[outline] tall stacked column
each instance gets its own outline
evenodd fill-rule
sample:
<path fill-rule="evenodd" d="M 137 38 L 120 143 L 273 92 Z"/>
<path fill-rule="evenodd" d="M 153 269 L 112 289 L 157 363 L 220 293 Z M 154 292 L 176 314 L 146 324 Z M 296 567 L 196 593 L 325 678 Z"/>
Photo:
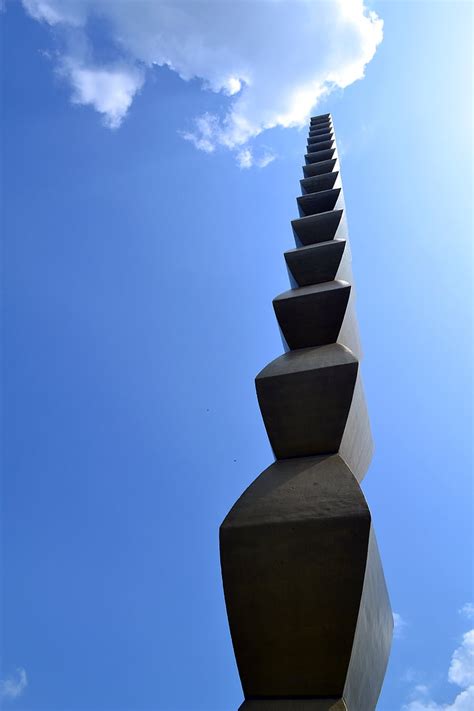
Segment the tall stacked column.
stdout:
<path fill-rule="evenodd" d="M 372 711 L 376 706 L 385 673 L 392 638 L 393 620 L 370 514 L 359 484 L 368 469 L 372 454 L 372 440 L 359 368 L 361 353 L 354 307 L 354 291 L 346 217 L 332 118 L 329 114 L 311 118 L 298 207 L 300 217 L 291 222 L 297 248 L 284 253 L 292 289 L 276 297 L 272 303 L 287 351 L 264 368 L 256 378 L 257 398 L 276 461 L 253 482 L 228 513 L 220 529 L 221 564 L 229 625 L 245 699 L 240 711 Z"/>

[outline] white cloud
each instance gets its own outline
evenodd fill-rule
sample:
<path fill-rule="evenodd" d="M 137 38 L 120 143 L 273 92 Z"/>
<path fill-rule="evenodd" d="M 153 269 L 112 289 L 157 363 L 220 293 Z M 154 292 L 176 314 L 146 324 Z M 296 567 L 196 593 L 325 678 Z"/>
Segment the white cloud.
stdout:
<path fill-rule="evenodd" d="M 203 114 L 183 135 L 198 148 L 207 152 L 223 147 L 236 151 L 239 164 L 246 161 L 247 143 L 266 130 L 275 127 L 298 127 L 304 125 L 320 99 L 336 88 L 344 88 L 361 78 L 383 36 L 383 22 L 375 13 L 367 10 L 362 0 L 334 0 L 327 2 L 280 0 L 236 3 L 231 0 L 210 0 L 205 3 L 186 0 L 123 0 L 23 0 L 24 7 L 33 18 L 53 26 L 70 46 L 73 35 L 75 47 L 87 45 L 93 53 L 87 22 L 92 16 L 100 17 L 121 68 L 114 71 L 97 63 L 85 62 L 84 56 L 68 56 L 67 61 L 76 67 L 67 74 L 73 88 L 73 101 L 90 105 L 104 115 L 108 127 L 117 127 L 123 119 L 143 81 L 143 76 L 137 69 L 167 66 L 185 80 L 200 79 L 203 88 L 227 96 L 223 115 Z"/>
<path fill-rule="evenodd" d="M 448 673 L 448 680 L 464 689 L 456 697 L 452 703 L 440 704 L 428 698 L 429 690 L 426 685 L 417 685 L 413 691 L 413 700 L 404 706 L 402 711 L 472 711 L 474 707 L 474 628 L 463 635 L 462 643 L 453 653 Z"/>
<path fill-rule="evenodd" d="M 468 619 L 474 619 L 474 605 L 472 602 L 468 602 L 463 605 L 459 610 L 459 614 L 463 615 L 464 616 Z"/>
<path fill-rule="evenodd" d="M 12 676 L 0 681 L 0 698 L 8 698 L 13 699 L 19 697 L 23 692 L 27 686 L 28 682 L 26 672 L 24 668 L 18 668 L 16 671 L 16 677 L 12 677 Z"/>
<path fill-rule="evenodd" d="M 131 67 L 119 67 L 100 68 L 91 66 L 87 67 L 82 66 L 69 58 L 63 65 L 60 72 L 67 75 L 73 88 L 73 93 L 71 99 L 73 103 L 83 105 L 90 105 L 103 116 L 103 120 L 106 126 L 113 129 L 118 128 L 125 117 L 135 95 L 144 82 L 143 72 Z"/>
<path fill-rule="evenodd" d="M 399 613 L 393 612 L 394 632 L 394 639 L 401 639 L 404 635 L 404 631 L 408 624 L 402 617 Z"/>
<path fill-rule="evenodd" d="M 470 685 L 474 685 L 474 628 L 463 635 L 463 640 L 461 645 L 454 651 L 448 674 L 448 677 L 451 682 L 455 683 L 461 687 L 466 687 Z"/>

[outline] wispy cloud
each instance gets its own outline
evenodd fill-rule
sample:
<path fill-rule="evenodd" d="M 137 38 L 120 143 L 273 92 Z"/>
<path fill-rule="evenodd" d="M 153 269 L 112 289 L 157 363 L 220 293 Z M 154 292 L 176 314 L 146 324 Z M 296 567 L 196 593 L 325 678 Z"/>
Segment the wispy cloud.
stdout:
<path fill-rule="evenodd" d="M 474 708 L 474 686 L 457 695 L 452 704 L 438 704 L 428 699 L 415 700 L 403 707 L 403 711 L 472 711 Z"/>
<path fill-rule="evenodd" d="M 419 684 L 415 686 L 411 694 L 411 700 L 403 707 L 402 711 L 472 711 L 474 707 L 474 628 L 464 634 L 460 645 L 453 653 L 447 677 L 449 681 L 463 689 L 456 697 L 452 703 L 437 703 L 430 698 L 430 690 L 427 685 Z"/>
<path fill-rule="evenodd" d="M 394 639 L 400 639 L 404 637 L 405 630 L 408 624 L 404 619 L 399 613 L 393 612 L 394 630 Z"/>
<path fill-rule="evenodd" d="M 255 156 L 253 151 L 247 147 L 239 151 L 236 155 L 237 164 L 243 169 L 255 166 L 261 168 L 265 167 L 275 160 L 276 156 L 270 152 L 265 152 L 259 156 Z"/>
<path fill-rule="evenodd" d="M 460 614 L 470 620 L 474 619 L 474 604 L 471 602 L 466 602 L 459 610 L 459 614 Z"/>
<path fill-rule="evenodd" d="M 253 157 L 252 152 L 249 148 L 245 148 L 237 153 L 237 162 L 240 168 L 250 168 L 253 163 Z"/>
<path fill-rule="evenodd" d="M 15 676 L 10 676 L 5 679 L 0 681 L 0 698 L 14 699 L 20 696 L 24 691 L 28 685 L 28 681 L 25 669 L 23 668 L 17 668 Z"/>
<path fill-rule="evenodd" d="M 420 675 L 418 671 L 412 667 L 408 667 L 405 671 L 401 678 L 402 681 L 408 683 L 412 683 L 420 680 Z"/>
<path fill-rule="evenodd" d="M 154 67 L 167 66 L 184 80 L 199 79 L 204 90 L 221 93 L 224 97 L 222 114 L 205 113 L 190 123 L 182 135 L 199 149 L 211 153 L 219 147 L 235 151 L 238 164 L 242 167 L 269 165 L 271 152 L 266 158 L 249 158 L 250 143 L 262 132 L 275 127 L 302 127 L 318 103 L 334 89 L 342 89 L 363 78 L 366 66 L 372 59 L 383 37 L 383 21 L 365 7 L 363 0 L 333 0 L 329 2 L 291 1 L 234 3 L 217 0 L 201 3 L 182 0 L 122 0 L 118 2 L 97 0 L 23 0 L 23 5 L 32 18 L 55 28 L 55 36 L 61 38 L 60 71 L 72 87 L 71 102 L 90 106 L 100 113 L 106 126 L 116 128 L 123 122 L 149 71 Z M 93 18 L 99 16 L 112 63 L 104 64 L 96 60 L 101 48 L 88 29 Z"/>

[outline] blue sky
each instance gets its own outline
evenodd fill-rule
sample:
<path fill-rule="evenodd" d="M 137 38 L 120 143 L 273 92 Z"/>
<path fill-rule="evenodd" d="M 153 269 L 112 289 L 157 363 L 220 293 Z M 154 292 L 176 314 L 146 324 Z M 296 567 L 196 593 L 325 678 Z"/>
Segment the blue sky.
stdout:
<path fill-rule="evenodd" d="M 474 698 L 472 552 L 472 171 L 472 74 L 469 44 L 473 9 L 469 2 L 377 2 L 369 6 L 385 22 L 363 14 L 360 4 L 315 3 L 310 27 L 304 3 L 282 6 L 268 39 L 262 30 L 272 9 L 268 3 L 241 3 L 231 21 L 208 5 L 197 20 L 190 4 L 182 17 L 144 15 L 145 5 L 107 2 L 7 1 L 2 16 L 3 288 L 3 681 L 0 687 L 6 709 L 21 711 L 231 711 L 242 699 L 227 626 L 218 561 L 218 525 L 242 490 L 273 460 L 254 394 L 255 373 L 283 350 L 270 300 L 289 287 L 282 252 L 293 246 L 289 221 L 295 217 L 307 113 L 332 112 L 339 145 L 357 288 L 357 308 L 365 357 L 362 368 L 377 452 L 363 486 L 373 517 L 398 627 L 378 711 L 468 711 Z M 156 27 L 166 26 L 165 38 L 157 41 Z"/>

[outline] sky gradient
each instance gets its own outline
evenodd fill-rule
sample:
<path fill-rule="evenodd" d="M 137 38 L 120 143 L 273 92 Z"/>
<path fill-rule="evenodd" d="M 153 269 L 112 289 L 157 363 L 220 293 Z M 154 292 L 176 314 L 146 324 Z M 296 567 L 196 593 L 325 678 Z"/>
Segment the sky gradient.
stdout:
<path fill-rule="evenodd" d="M 165 68 L 151 67 L 118 128 L 110 129 L 91 106 L 72 105 L 70 81 L 58 72 L 53 60 L 62 40 L 57 30 L 30 17 L 20 3 L 7 2 L 2 15 L 3 449 L 3 704 L 18 711 L 235 711 L 242 699 L 225 613 L 218 556 L 218 526 L 242 490 L 273 460 L 254 392 L 254 375 L 283 351 L 270 300 L 289 286 L 282 253 L 293 246 L 289 221 L 295 217 L 306 130 L 281 125 L 252 137 L 253 167 L 241 168 L 242 143 L 225 149 L 213 133 L 216 149 L 208 153 L 182 137 L 195 116 L 211 113 L 226 117 L 233 99 Z M 332 112 L 337 137 L 349 224 L 364 362 L 362 368 L 376 451 L 363 488 L 372 513 L 393 609 L 397 614 L 397 632 L 378 711 L 469 711 L 474 695 L 474 680 L 466 662 L 473 649 L 472 626 L 472 373 L 472 57 L 469 49 L 473 10 L 469 2 L 378 2 L 370 5 L 384 21 L 383 38 L 362 79 L 322 97 L 312 114 Z M 90 27 L 96 53 L 111 51 L 101 22 Z M 265 154 L 274 158 L 265 168 L 254 163 Z"/>

